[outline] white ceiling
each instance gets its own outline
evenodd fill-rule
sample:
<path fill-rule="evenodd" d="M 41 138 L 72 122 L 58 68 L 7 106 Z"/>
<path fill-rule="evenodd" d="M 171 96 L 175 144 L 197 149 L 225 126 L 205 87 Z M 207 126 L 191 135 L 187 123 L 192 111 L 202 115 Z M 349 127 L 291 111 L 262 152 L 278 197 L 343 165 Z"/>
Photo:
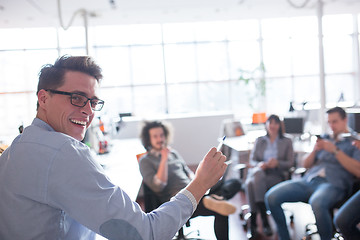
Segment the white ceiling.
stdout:
<path fill-rule="evenodd" d="M 168 22 L 191 21 L 224 20 L 247 18 L 278 17 L 302 15 L 315 15 L 317 2 L 321 0 L 291 0 L 295 4 L 300 5 L 307 1 L 309 1 L 305 8 L 299 9 L 290 6 L 287 0 L 61 0 L 61 5 L 62 13 L 65 24 L 69 23 L 71 17 L 76 10 L 81 9 L 85 9 L 89 14 L 89 25 L 99 25 L 137 23 L 151 23 Z M 57 4 L 58 0 L 0 0 L 0 28 L 11 27 L 59 26 L 58 9 Z M 343 13 L 360 13 L 360 0 L 324 0 L 324 14 Z M 75 19 L 74 25 L 83 25 L 83 19 L 78 16 Z"/>

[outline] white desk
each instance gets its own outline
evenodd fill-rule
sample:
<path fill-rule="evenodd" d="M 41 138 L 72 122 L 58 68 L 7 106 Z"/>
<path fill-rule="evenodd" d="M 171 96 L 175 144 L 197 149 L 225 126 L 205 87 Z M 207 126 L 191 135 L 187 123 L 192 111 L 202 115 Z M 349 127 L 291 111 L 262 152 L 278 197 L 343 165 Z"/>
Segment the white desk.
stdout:
<path fill-rule="evenodd" d="M 293 144 L 294 152 L 299 153 L 311 153 L 314 147 L 315 143 L 316 142 L 306 141 L 296 140 L 292 142 L 294 143 Z"/>
<path fill-rule="evenodd" d="M 250 131 L 245 135 L 242 136 L 228 137 L 224 140 L 224 145 L 225 145 L 239 152 L 248 151 L 249 151 L 253 148 L 254 144 L 255 141 L 258 137 L 263 136 L 267 133 L 266 132 L 265 130 L 256 130 L 254 131 Z"/>
<path fill-rule="evenodd" d="M 254 142 L 250 142 L 247 136 L 245 135 L 243 136 L 239 136 L 226 138 L 223 144 L 239 152 L 248 151 L 249 151 L 253 148 L 254 144 Z"/>
<path fill-rule="evenodd" d="M 109 143 L 113 146 L 110 149 L 109 153 L 97 155 L 97 159 L 101 165 L 103 165 L 106 173 L 113 183 L 117 185 L 127 193 L 134 202 L 137 197 L 142 181 L 142 177 L 139 170 L 139 167 L 136 155 L 145 151 L 139 139 L 135 138 L 131 139 L 114 139 Z"/>
<path fill-rule="evenodd" d="M 224 144 L 225 145 L 239 152 L 250 151 L 251 151 L 254 146 L 254 143 L 257 137 L 263 136 L 267 133 L 265 132 L 261 133 L 260 130 L 259 132 L 253 133 L 250 135 L 246 135 L 234 137 L 230 137 L 225 139 Z M 310 141 L 293 140 L 293 144 L 294 152 L 299 153 L 310 153 L 313 149 L 315 143 Z"/>

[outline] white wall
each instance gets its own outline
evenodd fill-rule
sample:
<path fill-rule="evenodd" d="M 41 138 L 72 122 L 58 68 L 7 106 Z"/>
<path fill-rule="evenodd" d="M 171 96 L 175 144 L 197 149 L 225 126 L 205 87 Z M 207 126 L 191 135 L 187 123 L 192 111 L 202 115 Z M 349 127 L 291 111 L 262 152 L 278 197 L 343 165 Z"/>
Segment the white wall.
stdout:
<path fill-rule="evenodd" d="M 218 141 L 221 123 L 224 119 L 233 118 L 233 113 L 224 113 L 222 114 L 196 116 L 177 116 L 168 118 L 156 119 L 157 120 L 164 120 L 171 123 L 174 131 L 172 147 L 177 150 L 189 165 L 197 165 L 210 148 L 218 145 Z M 139 137 L 140 127 L 142 120 L 133 118 L 124 118 L 124 123 L 116 137 L 121 139 L 128 138 L 135 138 Z M 153 119 L 145 119 L 149 121 Z"/>

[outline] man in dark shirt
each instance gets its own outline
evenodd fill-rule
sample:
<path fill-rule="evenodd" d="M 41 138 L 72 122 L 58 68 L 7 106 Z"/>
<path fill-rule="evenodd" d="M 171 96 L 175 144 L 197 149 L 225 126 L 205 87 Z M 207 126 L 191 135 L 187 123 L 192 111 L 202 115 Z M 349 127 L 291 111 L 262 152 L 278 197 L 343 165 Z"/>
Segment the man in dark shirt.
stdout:
<path fill-rule="evenodd" d="M 342 137 L 344 133 L 348 134 L 346 113 L 341 107 L 336 107 L 327 111 L 328 123 L 333 133 L 332 135 L 325 135 L 318 139 L 312 152 L 308 155 L 304 161 L 304 167 L 309 169 L 302 179 L 285 181 L 272 187 L 266 194 L 267 204 L 277 225 L 280 240 L 290 240 L 290 238 L 281 204 L 285 202 L 308 202 L 311 206 L 314 213 L 319 234 L 322 240 L 330 240 L 332 237 L 332 221 L 330 211 L 336 204 L 344 199 L 350 192 L 354 179 L 355 172 L 349 163 L 353 161 L 360 161 L 360 151 L 353 145 L 351 139 Z"/>
<path fill-rule="evenodd" d="M 156 121 L 152 122 L 146 122 L 141 133 L 141 140 L 147 152 L 140 160 L 140 170 L 145 184 L 157 195 L 161 202 L 167 201 L 191 181 L 194 175 L 180 155 L 175 150 L 168 147 L 169 133 L 170 135 L 169 128 L 161 122 Z M 214 228 L 217 239 L 228 240 L 228 215 L 235 212 L 236 208 L 231 204 L 223 200 L 217 200 L 210 196 L 206 196 L 200 200 L 199 204 L 192 217 L 201 216 L 215 216 Z"/>

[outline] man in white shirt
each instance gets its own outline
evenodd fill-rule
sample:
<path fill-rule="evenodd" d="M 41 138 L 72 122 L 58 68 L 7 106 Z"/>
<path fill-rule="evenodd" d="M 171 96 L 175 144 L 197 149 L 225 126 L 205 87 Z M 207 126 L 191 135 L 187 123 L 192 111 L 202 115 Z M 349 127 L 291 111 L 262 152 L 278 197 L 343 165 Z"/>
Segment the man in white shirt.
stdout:
<path fill-rule="evenodd" d="M 102 76 L 100 67 L 88 56 L 79 57 L 63 56 L 56 61 L 54 65 L 45 65 L 40 72 L 37 94 L 38 100 L 37 114 L 32 124 L 23 131 L 3 153 L 0 157 L 0 240 L 43 239 L 95 239 L 95 232 L 109 239 L 141 240 L 146 239 L 171 239 L 193 213 L 198 203 L 207 190 L 219 180 L 226 168 L 225 157 L 214 148 L 209 151 L 201 163 L 193 181 L 169 201 L 149 214 L 144 213 L 137 203 L 132 202 L 126 193 L 107 178 L 102 168 L 93 158 L 88 147 L 81 142 L 94 117 L 94 112 L 102 109 L 104 103 L 96 94 Z"/>

